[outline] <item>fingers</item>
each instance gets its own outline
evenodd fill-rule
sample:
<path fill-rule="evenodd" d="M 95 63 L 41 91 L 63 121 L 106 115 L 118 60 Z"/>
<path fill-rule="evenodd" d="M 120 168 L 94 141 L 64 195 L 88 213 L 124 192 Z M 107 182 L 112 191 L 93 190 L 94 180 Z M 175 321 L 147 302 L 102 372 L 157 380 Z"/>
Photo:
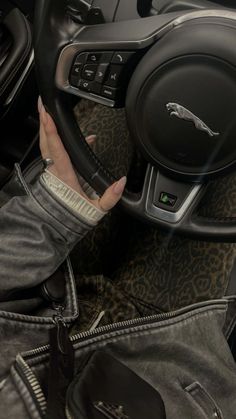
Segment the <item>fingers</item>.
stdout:
<path fill-rule="evenodd" d="M 54 163 L 47 169 L 70 187 L 85 197 L 86 196 L 82 189 L 80 184 L 76 173 L 66 150 L 63 144 L 59 135 L 55 124 L 52 118 L 46 111 L 44 107 L 40 98 L 39 97 L 38 104 L 38 108 L 40 116 L 40 148 L 43 159 L 48 158 L 52 159 Z M 91 135 L 86 139 L 89 144 L 93 144 L 96 138 L 96 135 Z"/>
<path fill-rule="evenodd" d="M 54 162 L 56 158 L 59 164 L 62 156 L 64 161 L 64 159 L 67 154 L 63 144 L 58 134 L 56 126 L 53 120 L 49 114 L 45 110 L 40 97 L 39 96 L 38 103 L 38 109 L 40 116 L 40 147 L 41 153 L 43 158 L 53 158 Z M 86 140 L 89 145 L 92 145 L 96 139 L 96 135 L 91 135 L 87 137 L 86 136 Z"/>
<path fill-rule="evenodd" d="M 51 158 L 54 162 L 55 169 L 63 171 L 68 169 L 72 170 L 72 165 L 70 161 L 69 157 L 59 136 L 57 130 L 56 126 L 53 120 L 49 114 L 45 110 L 44 106 L 39 105 L 40 113 L 40 147 L 43 158 Z"/>
<path fill-rule="evenodd" d="M 48 157 L 49 155 L 49 151 L 48 147 L 46 134 L 44 129 L 44 125 L 42 119 L 41 113 L 42 107 L 42 103 L 40 98 L 39 97 L 38 104 L 38 109 L 40 117 L 40 144 L 39 142 L 41 154 L 43 159 Z"/>
<path fill-rule="evenodd" d="M 67 156 L 67 154 L 63 144 L 58 134 L 56 126 L 53 120 L 50 115 L 46 113 L 47 118 L 47 122 L 48 123 L 44 124 L 44 128 L 46 135 L 47 139 L 48 147 L 50 151 L 50 156 L 54 161 L 54 163 L 59 165 L 60 164 L 62 159 L 64 160 L 65 156 Z"/>
<path fill-rule="evenodd" d="M 121 198 L 125 188 L 127 180 L 126 176 L 125 176 L 120 179 L 120 180 L 116 182 L 108 188 L 104 194 L 98 202 L 98 205 L 100 209 L 106 212 L 110 210 L 118 203 Z"/>

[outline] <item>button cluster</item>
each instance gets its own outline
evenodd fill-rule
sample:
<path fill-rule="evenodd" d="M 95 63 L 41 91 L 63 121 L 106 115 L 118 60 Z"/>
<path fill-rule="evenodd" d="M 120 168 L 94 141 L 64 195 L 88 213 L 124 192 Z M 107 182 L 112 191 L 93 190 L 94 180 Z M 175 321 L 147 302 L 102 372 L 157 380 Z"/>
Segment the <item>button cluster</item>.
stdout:
<path fill-rule="evenodd" d="M 71 69 L 70 80 L 71 85 L 89 93 L 92 93 L 112 100 L 116 100 L 117 94 L 122 86 L 125 75 L 125 66 L 130 60 L 134 53 L 130 51 L 119 51 L 117 52 L 107 51 L 101 52 L 84 52 L 79 54 L 76 58 Z"/>

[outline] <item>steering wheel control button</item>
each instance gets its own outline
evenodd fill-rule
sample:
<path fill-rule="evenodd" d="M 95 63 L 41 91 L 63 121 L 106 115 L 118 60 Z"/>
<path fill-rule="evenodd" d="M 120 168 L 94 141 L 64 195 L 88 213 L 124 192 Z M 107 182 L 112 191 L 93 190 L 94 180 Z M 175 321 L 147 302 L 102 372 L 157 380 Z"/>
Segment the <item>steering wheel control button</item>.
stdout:
<path fill-rule="evenodd" d="M 75 62 L 75 64 L 80 63 L 85 63 L 87 59 L 88 53 L 84 52 L 85 53 L 81 53 L 76 57 Z"/>
<path fill-rule="evenodd" d="M 160 203 L 168 206 L 173 207 L 175 204 L 177 200 L 177 197 L 168 193 L 164 192 L 163 191 L 160 195 L 160 200 L 159 198 Z"/>
<path fill-rule="evenodd" d="M 87 81 L 84 80 L 80 80 L 79 83 L 79 87 L 81 90 L 89 92 L 91 88 L 91 83 Z"/>
<path fill-rule="evenodd" d="M 114 53 L 112 52 L 103 52 L 101 61 L 104 63 L 110 63 L 112 59 Z"/>
<path fill-rule="evenodd" d="M 96 63 L 98 63 L 100 60 L 102 56 L 102 53 L 92 53 L 88 54 L 87 62 Z"/>
<path fill-rule="evenodd" d="M 100 94 L 101 89 L 101 85 L 95 82 L 88 81 L 84 80 L 80 80 L 79 83 L 79 89 L 84 91 L 87 92 L 96 94 Z"/>
<path fill-rule="evenodd" d="M 103 63 L 98 66 L 97 72 L 95 77 L 95 81 L 99 83 L 103 83 L 104 80 L 109 66 L 108 62 L 107 64 Z"/>
<path fill-rule="evenodd" d="M 84 64 L 74 64 L 72 68 L 70 79 L 70 82 L 72 86 L 76 86 L 77 88 L 80 78 L 81 72 L 83 65 Z"/>
<path fill-rule="evenodd" d="M 104 104 L 110 105 L 109 99 L 113 101 L 112 106 L 117 107 L 123 107 L 125 102 L 125 93 L 131 76 L 139 60 L 140 56 L 137 52 L 123 51 L 113 52 L 115 51 L 98 50 L 100 51 L 85 51 L 78 54 L 75 58 L 70 75 L 70 85 L 77 88 L 81 91 L 97 94 L 97 96 L 101 96 L 100 101 Z M 88 99 L 95 99 L 88 96 Z M 100 103 L 98 98 L 95 100 Z"/>
<path fill-rule="evenodd" d="M 106 85 L 113 87 L 117 87 L 119 85 L 121 73 L 123 69 L 123 67 L 118 65 L 111 65 L 108 76 L 106 80 Z"/>
<path fill-rule="evenodd" d="M 81 73 L 83 69 L 83 66 L 86 61 L 88 53 L 81 53 L 76 57 L 73 65 L 71 71 L 70 78 L 70 82 L 72 86 L 78 87 L 79 82 L 81 77 Z"/>
<path fill-rule="evenodd" d="M 93 93 L 97 95 L 99 95 L 101 91 L 101 85 L 98 83 L 90 81 L 84 80 L 80 80 L 79 83 L 79 89 L 85 91 L 83 92 Z"/>
<path fill-rule="evenodd" d="M 83 67 L 83 64 L 79 63 L 76 64 L 76 62 L 73 66 L 72 70 L 71 75 L 76 76 L 78 77 L 80 74 Z"/>
<path fill-rule="evenodd" d="M 98 66 L 93 64 L 88 64 L 84 66 L 82 74 L 82 78 L 86 80 L 93 81 L 95 77 L 97 70 Z"/>
<path fill-rule="evenodd" d="M 112 88 L 108 86 L 103 86 L 101 91 L 101 95 L 112 100 L 114 100 L 116 97 L 117 90 Z"/>
<path fill-rule="evenodd" d="M 121 51 L 119 52 L 115 52 L 112 59 L 112 64 L 126 64 L 132 56 L 133 56 L 134 52 Z"/>

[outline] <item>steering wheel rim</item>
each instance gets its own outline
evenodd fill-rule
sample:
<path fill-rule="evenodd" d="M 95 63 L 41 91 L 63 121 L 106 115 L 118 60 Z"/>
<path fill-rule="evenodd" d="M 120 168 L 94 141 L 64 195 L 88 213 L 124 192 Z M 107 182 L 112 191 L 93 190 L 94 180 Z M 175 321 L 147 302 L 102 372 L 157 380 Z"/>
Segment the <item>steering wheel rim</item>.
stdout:
<path fill-rule="evenodd" d="M 90 52 L 94 51 L 94 42 L 96 38 L 96 46 L 95 51 L 113 50 L 134 51 L 145 51 L 155 42 L 176 26 L 195 19 L 215 17 L 219 16 L 236 22 L 236 13 L 230 11 L 217 9 L 194 12 L 190 11 L 174 13 L 142 19 L 138 21 L 128 21 L 90 25 L 76 22 L 68 17 L 71 11 L 66 1 L 46 0 L 38 0 L 35 17 L 35 51 L 36 71 L 41 94 L 46 107 L 56 122 L 61 137 L 75 167 L 86 180 L 101 195 L 105 190 L 115 179 L 94 154 L 87 144 L 81 131 L 71 111 L 71 93 L 99 101 L 96 95 L 78 90 L 71 86 L 69 79 L 70 70 L 76 56 L 83 51 Z M 233 242 L 236 237 L 236 218 L 220 219 L 213 219 L 198 217 L 195 211 L 201 200 L 206 190 L 206 179 L 201 179 L 197 183 L 174 179 L 167 176 L 154 165 L 149 162 L 142 192 L 139 196 L 126 191 L 121 201 L 121 206 L 132 215 L 156 225 L 190 236 L 210 240 Z M 181 190 L 184 195 L 183 205 L 176 211 L 171 211 L 156 204 L 154 195 L 160 197 L 161 191 L 157 184 L 160 178 L 181 186 Z M 100 102 L 112 107 L 111 101 L 100 98 Z M 171 200 L 171 194 L 167 194 L 167 198 Z"/>

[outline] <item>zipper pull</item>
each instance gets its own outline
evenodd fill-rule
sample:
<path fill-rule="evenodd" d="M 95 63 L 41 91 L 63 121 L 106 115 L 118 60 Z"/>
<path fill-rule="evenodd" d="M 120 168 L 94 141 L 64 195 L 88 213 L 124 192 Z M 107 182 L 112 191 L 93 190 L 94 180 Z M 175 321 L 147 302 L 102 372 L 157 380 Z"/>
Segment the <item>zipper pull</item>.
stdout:
<path fill-rule="evenodd" d="M 49 419 L 66 419 L 65 413 L 66 397 L 67 389 L 73 378 L 74 374 L 74 353 L 73 346 L 69 337 L 69 331 L 63 316 L 64 306 L 53 302 L 53 307 L 56 313 L 54 314 L 53 319 L 55 325 L 49 332 L 50 354 L 49 368 L 48 385 L 48 389 L 47 412 L 46 417 Z"/>
<path fill-rule="evenodd" d="M 55 325 L 56 333 L 56 345 L 58 350 L 62 355 L 66 355 L 67 353 L 67 347 L 69 338 L 68 334 L 68 330 L 63 317 L 64 306 L 62 305 L 58 305 L 55 303 L 53 303 L 53 307 L 56 312 L 56 314 L 54 314 L 53 319 Z M 55 337 L 54 335 L 53 340 L 54 342 Z M 55 335 L 55 332 L 51 333 Z"/>

